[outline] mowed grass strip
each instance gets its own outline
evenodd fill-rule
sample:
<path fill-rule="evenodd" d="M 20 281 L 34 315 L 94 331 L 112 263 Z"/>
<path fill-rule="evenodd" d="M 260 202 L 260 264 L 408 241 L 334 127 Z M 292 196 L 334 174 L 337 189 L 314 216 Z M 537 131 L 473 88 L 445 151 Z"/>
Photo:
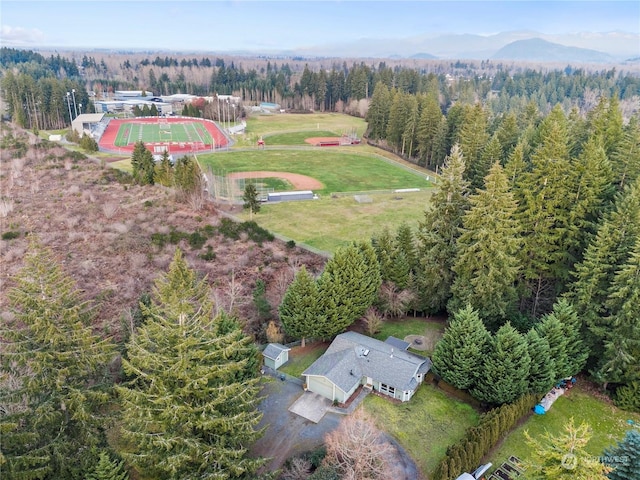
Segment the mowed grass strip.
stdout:
<path fill-rule="evenodd" d="M 290 150 L 279 150 L 233 151 L 199 156 L 198 160 L 206 168 L 210 167 L 216 175 L 235 172 L 264 171 L 279 171 L 303 174 L 314 178 L 323 183 L 324 188 L 315 193 L 351 192 L 381 190 L 391 190 L 409 188 L 428 188 L 432 185 L 423 176 L 407 171 L 367 154 L 347 153 L 320 149 Z"/>
<path fill-rule="evenodd" d="M 305 141 L 307 138 L 318 137 L 339 137 L 340 135 L 330 131 L 304 131 L 302 132 L 297 132 L 269 135 L 264 137 L 265 143 L 268 145 L 310 145 Z"/>
<path fill-rule="evenodd" d="M 433 189 L 401 194 L 381 194 L 371 195 L 372 203 L 357 203 L 352 195 L 338 198 L 324 196 L 317 200 L 263 204 L 259 213 L 252 218 L 264 228 L 324 251 L 333 252 L 337 248 L 354 240 L 365 240 L 378 235 L 386 225 L 392 232 L 404 222 L 415 229 L 424 217 L 424 211 L 428 207 Z M 249 220 L 249 213 L 245 212 L 240 215 L 245 220 Z"/>
<path fill-rule="evenodd" d="M 576 426 L 583 422 L 589 424 L 592 429 L 592 436 L 585 449 L 590 455 L 601 456 L 604 450 L 620 441 L 627 430 L 633 428 L 627 423 L 628 419 L 640 424 L 640 414 L 628 412 L 618 409 L 607 400 L 600 399 L 584 389 L 579 381 L 574 388 L 556 400 L 549 411 L 543 415 L 532 415 L 519 427 L 506 437 L 502 444 L 494 451 L 488 460 L 496 467 L 502 464 L 509 456 L 514 455 L 525 461 L 530 459 L 530 448 L 526 443 L 524 433 L 526 429 L 533 438 L 538 439 L 547 431 L 556 437 L 565 433 L 564 427 L 572 416 Z"/>
<path fill-rule="evenodd" d="M 407 451 L 425 476 L 430 476 L 445 453 L 447 447 L 463 437 L 466 429 L 477 424 L 480 415 L 470 406 L 458 400 L 451 398 L 431 384 L 422 384 L 409 402 L 397 403 L 375 395 L 369 395 L 364 402 L 364 408 L 372 417 L 380 429 L 393 436 Z"/>

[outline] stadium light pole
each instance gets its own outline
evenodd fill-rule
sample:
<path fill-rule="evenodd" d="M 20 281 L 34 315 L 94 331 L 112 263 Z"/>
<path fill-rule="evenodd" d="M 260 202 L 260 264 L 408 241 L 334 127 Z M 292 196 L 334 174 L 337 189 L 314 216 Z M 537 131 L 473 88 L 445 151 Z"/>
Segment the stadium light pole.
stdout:
<path fill-rule="evenodd" d="M 72 95 L 74 107 L 75 116 L 77 117 L 78 115 L 76 104 L 75 95 L 75 89 L 72 89 Z"/>
<path fill-rule="evenodd" d="M 68 106 L 69 111 L 70 121 L 71 123 L 73 120 L 73 118 L 70 103 L 70 92 L 66 92 L 66 98 Z"/>

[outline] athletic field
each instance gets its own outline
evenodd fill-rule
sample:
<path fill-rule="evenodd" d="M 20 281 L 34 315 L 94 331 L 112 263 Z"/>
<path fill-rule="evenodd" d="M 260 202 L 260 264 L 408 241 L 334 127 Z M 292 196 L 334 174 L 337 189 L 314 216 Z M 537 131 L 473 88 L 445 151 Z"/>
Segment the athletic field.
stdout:
<path fill-rule="evenodd" d="M 228 139 L 219 127 L 213 121 L 188 117 L 147 117 L 128 120 L 111 120 L 99 143 L 102 150 L 126 153 L 132 151 L 136 142 L 142 141 L 152 152 L 156 153 L 168 149 L 170 153 L 176 153 L 180 154 L 211 151 L 228 146 Z"/>

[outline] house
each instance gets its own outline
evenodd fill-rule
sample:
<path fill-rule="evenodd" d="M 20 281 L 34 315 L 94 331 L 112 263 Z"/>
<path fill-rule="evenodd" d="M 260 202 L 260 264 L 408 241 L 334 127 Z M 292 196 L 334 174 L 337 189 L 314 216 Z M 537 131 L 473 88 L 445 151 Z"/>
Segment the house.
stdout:
<path fill-rule="evenodd" d="M 360 385 L 368 386 L 374 390 L 405 402 L 410 400 L 432 365 L 430 359 L 406 351 L 409 344 L 393 337 L 384 342 L 355 332 L 347 332 L 337 336 L 324 354 L 303 372 L 307 390 L 317 393 L 333 401 L 345 403 Z"/>
<path fill-rule="evenodd" d="M 263 352 L 265 366 L 266 366 L 274 370 L 276 370 L 288 361 L 288 353 L 291 349 L 285 346 L 278 343 L 269 343 Z"/>

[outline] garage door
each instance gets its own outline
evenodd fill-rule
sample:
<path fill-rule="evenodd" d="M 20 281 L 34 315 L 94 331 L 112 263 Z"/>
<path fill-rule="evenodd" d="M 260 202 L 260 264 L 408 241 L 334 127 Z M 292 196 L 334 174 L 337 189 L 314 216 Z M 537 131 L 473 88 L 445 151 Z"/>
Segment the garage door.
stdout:
<path fill-rule="evenodd" d="M 308 390 L 321 395 L 333 401 L 333 384 L 328 380 L 324 377 L 309 376 L 308 379 L 307 386 Z"/>

